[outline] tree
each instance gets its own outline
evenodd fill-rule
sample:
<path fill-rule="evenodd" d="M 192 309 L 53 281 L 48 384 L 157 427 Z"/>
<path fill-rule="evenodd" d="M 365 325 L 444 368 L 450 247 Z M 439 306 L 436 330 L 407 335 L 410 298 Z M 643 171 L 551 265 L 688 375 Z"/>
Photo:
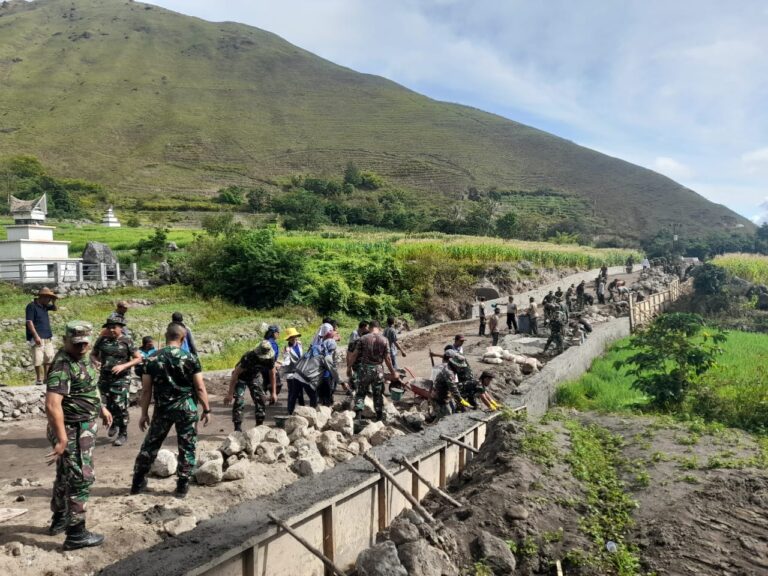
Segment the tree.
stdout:
<path fill-rule="evenodd" d="M 244 192 L 242 188 L 238 186 L 230 186 L 219 190 L 217 198 L 217 202 L 224 204 L 234 205 L 238 206 L 242 204 L 243 200 Z"/>
<path fill-rule="evenodd" d="M 694 278 L 694 288 L 697 295 L 704 295 L 709 296 L 722 294 L 726 288 L 728 283 L 728 275 L 725 269 L 710 263 L 707 263 L 702 266 L 696 267 L 693 272 Z"/>
<path fill-rule="evenodd" d="M 359 170 L 354 163 L 350 161 L 347 165 L 345 169 L 344 176 L 344 183 L 350 185 L 354 187 L 359 187 L 362 182 L 361 174 Z"/>
<path fill-rule="evenodd" d="M 314 194 L 302 189 L 298 189 L 272 201 L 273 210 L 283 216 L 283 223 L 286 229 L 293 230 L 316 230 L 325 222 L 324 205 Z"/>
<path fill-rule="evenodd" d="M 624 361 L 614 363 L 617 370 L 628 364 L 633 366 L 627 373 L 635 378 L 632 386 L 648 395 L 653 406 L 666 410 L 674 409 L 682 403 L 691 387 L 699 377 L 715 364 L 716 357 L 723 352 L 720 345 L 727 338 L 720 329 L 708 329 L 700 315 L 686 313 L 661 314 L 651 325 L 634 335 L 623 349 L 633 351 L 632 355 Z"/>
<path fill-rule="evenodd" d="M 210 235 L 214 237 L 221 235 L 230 235 L 242 229 L 242 224 L 236 221 L 232 212 L 223 212 L 216 214 L 210 214 L 205 216 L 202 220 L 201 224 L 204 230 Z"/>
<path fill-rule="evenodd" d="M 164 257 L 168 250 L 167 239 L 168 229 L 160 227 L 156 227 L 152 236 L 148 238 L 140 240 L 135 247 L 137 255 L 140 258 L 143 254 L 148 253 L 158 258 Z"/>
<path fill-rule="evenodd" d="M 501 237 L 507 239 L 514 238 L 518 230 L 518 220 L 516 214 L 513 212 L 507 212 L 496 220 L 495 226 L 496 234 Z"/>
<path fill-rule="evenodd" d="M 248 191 L 246 197 L 247 203 L 250 210 L 255 213 L 266 211 L 270 203 L 270 195 L 264 188 L 258 187 L 257 188 L 253 188 Z"/>

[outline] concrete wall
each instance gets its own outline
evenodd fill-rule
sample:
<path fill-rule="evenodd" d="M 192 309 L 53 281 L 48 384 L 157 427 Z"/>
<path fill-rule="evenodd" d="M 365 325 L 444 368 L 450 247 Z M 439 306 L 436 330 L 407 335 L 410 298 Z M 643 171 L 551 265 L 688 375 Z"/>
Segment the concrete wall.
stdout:
<path fill-rule="evenodd" d="M 127 576 L 137 574 L 148 576 L 277 576 L 324 576 L 324 567 L 288 534 L 278 530 L 267 518 L 267 513 L 272 512 L 296 529 L 314 545 L 345 569 L 351 568 L 359 552 L 375 543 L 376 533 L 387 526 L 402 509 L 410 506 L 403 496 L 366 461 L 359 457 L 335 467 L 316 477 L 301 479 L 273 495 L 240 504 L 222 515 L 201 523 L 193 530 L 124 559 L 102 571 L 102 576 Z M 411 473 L 392 462 L 394 458 L 405 457 L 435 485 L 444 486 L 464 468 L 473 456 L 469 451 L 440 439 L 440 434 L 445 434 L 479 448 L 485 440 L 491 418 L 483 420 L 480 413 L 455 415 L 420 433 L 399 437 L 386 445 L 375 448 L 371 451 L 419 501 L 426 496 L 426 486 L 414 478 Z M 549 362 L 543 372 L 527 380 L 522 395 L 508 397 L 506 401 L 509 406 L 527 405 L 530 415 L 537 417 L 544 413 L 558 383 L 581 375 L 610 343 L 629 334 L 629 321 L 625 318 L 598 326 L 582 346 L 571 348 Z"/>

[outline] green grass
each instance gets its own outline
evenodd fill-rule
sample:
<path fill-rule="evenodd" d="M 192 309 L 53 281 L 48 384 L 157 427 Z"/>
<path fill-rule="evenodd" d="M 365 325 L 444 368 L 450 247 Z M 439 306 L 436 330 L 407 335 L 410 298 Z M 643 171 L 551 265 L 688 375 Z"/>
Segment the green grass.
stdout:
<path fill-rule="evenodd" d="M 299 172 L 316 175 L 339 174 L 348 161 L 382 175 L 396 186 L 420 191 L 424 206 L 443 210 L 471 187 L 534 192 L 541 189 L 580 198 L 607 226 L 600 232 L 628 238 L 649 236 L 669 222 L 680 222 L 690 234 L 709 232 L 714 225 L 744 223 L 750 231 L 753 225 L 722 206 L 710 202 L 661 175 L 510 120 L 469 107 L 435 101 L 382 78 L 358 73 L 324 60 L 264 31 L 235 23 L 207 22 L 136 2 L 104 2 L 100 0 L 75 0 L 67 2 L 36 2 L 0 10 L 0 106 L 2 110 L 0 156 L 24 153 L 37 155 L 56 176 L 82 178 L 103 184 L 117 208 L 131 208 L 140 197 L 165 207 L 181 209 L 195 203 L 205 210 L 217 189 L 227 185 L 264 185 Z"/>
<path fill-rule="evenodd" d="M 768 430 L 768 381 L 765 377 L 765 366 L 768 361 L 768 335 L 735 331 L 729 331 L 723 347 L 724 353 L 717 358 L 717 364 L 705 374 L 690 393 L 688 398 L 677 415 L 695 422 L 697 418 L 760 433 Z M 591 369 L 578 380 L 564 383 L 557 391 L 557 403 L 583 410 L 595 410 L 603 412 L 632 412 L 644 408 L 648 402 L 647 397 L 631 387 L 632 379 L 624 371 L 613 369 L 614 362 L 623 360 L 633 352 L 617 350 L 625 341 L 616 344 L 602 357 L 594 361 Z M 701 433 L 693 433 L 678 440 L 683 444 L 693 444 Z"/>

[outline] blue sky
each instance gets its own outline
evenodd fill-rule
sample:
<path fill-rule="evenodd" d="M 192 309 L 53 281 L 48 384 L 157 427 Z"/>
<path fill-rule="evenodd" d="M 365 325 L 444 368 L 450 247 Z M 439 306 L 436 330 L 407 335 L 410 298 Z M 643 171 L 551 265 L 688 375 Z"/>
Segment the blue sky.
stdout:
<path fill-rule="evenodd" d="M 157 0 L 154 4 L 209 20 L 242 22 L 270 31 L 307 50 L 357 71 L 381 75 L 434 98 L 470 105 L 540 128 L 594 149 L 658 171 L 752 219 L 768 212 L 768 2 L 760 0 L 716 1 L 546 0 L 280 0 Z"/>

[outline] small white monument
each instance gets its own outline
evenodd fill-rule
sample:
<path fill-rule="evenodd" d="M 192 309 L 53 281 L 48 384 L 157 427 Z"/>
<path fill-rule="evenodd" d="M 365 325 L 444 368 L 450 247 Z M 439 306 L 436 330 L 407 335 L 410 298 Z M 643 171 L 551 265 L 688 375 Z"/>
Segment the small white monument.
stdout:
<path fill-rule="evenodd" d="M 10 196 L 9 207 L 15 224 L 6 226 L 8 240 L 0 241 L 0 279 L 21 282 L 44 282 L 54 278 L 63 282 L 67 276 L 77 276 L 77 265 L 82 260 L 68 258 L 69 241 L 54 241 L 53 234 L 54 227 L 44 225 L 47 213 L 47 199 L 44 195 L 36 200 L 26 201 Z"/>
<path fill-rule="evenodd" d="M 102 220 L 102 225 L 106 227 L 120 227 L 121 225 L 117 218 L 114 214 L 113 208 L 111 205 L 107 210 Z"/>

